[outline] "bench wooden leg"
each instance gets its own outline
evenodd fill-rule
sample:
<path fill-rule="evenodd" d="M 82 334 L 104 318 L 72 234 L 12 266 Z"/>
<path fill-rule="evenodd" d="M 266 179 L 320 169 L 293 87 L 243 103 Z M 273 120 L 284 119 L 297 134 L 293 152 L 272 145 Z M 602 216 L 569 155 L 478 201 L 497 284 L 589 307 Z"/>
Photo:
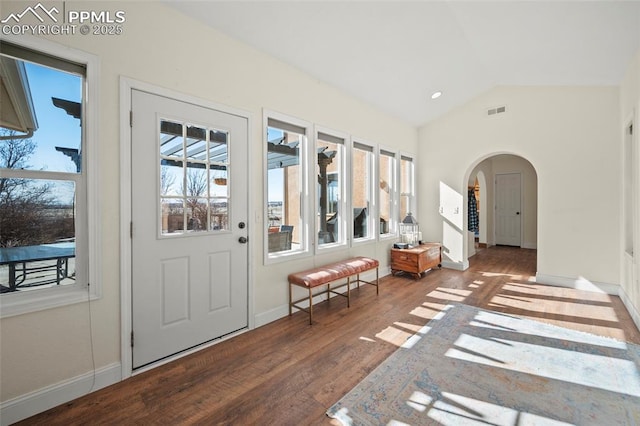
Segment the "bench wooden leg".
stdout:
<path fill-rule="evenodd" d="M 312 317 L 313 315 L 313 302 L 312 298 L 313 298 L 312 290 L 313 289 L 309 288 L 309 324 L 312 325 L 313 323 Z"/>
<path fill-rule="evenodd" d="M 376 293 L 378 296 L 379 292 L 379 272 L 377 267 L 376 269 Z"/>
<path fill-rule="evenodd" d="M 292 288 L 293 286 L 290 282 L 289 287 L 289 316 L 293 315 L 292 314 L 292 306 L 293 302 L 292 293 Z"/>
<path fill-rule="evenodd" d="M 346 282 L 347 288 L 347 306 L 350 307 L 350 277 L 347 277 L 347 284 Z"/>

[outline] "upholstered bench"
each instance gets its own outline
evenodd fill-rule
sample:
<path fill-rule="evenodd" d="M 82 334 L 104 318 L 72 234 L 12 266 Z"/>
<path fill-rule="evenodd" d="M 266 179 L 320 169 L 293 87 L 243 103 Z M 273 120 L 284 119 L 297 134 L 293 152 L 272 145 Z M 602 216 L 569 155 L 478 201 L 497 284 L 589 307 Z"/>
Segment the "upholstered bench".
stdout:
<path fill-rule="evenodd" d="M 326 294 L 328 300 L 331 294 L 342 296 L 347 298 L 347 306 L 350 307 L 350 283 L 357 283 L 359 288 L 360 282 L 376 286 L 376 294 L 379 294 L 379 279 L 378 268 L 379 264 L 378 260 L 365 257 L 356 257 L 333 263 L 318 267 L 308 270 L 290 274 L 288 277 L 289 285 L 289 315 L 292 315 L 293 307 L 309 313 L 309 324 L 313 324 L 313 297 L 321 294 L 325 292 L 313 293 L 313 288 L 324 285 L 327 285 Z M 294 301 L 293 298 L 293 287 L 294 285 L 308 289 L 308 296 Z M 373 269 L 376 271 L 376 278 L 375 282 L 371 282 L 360 279 L 360 274 Z M 330 283 L 346 278 L 346 282 L 337 285 L 332 288 Z M 299 303 L 308 300 L 309 305 L 308 308 L 300 306 Z M 338 292 L 334 290 L 346 286 L 347 288 L 345 293 Z M 355 276 L 355 280 L 351 279 Z"/>

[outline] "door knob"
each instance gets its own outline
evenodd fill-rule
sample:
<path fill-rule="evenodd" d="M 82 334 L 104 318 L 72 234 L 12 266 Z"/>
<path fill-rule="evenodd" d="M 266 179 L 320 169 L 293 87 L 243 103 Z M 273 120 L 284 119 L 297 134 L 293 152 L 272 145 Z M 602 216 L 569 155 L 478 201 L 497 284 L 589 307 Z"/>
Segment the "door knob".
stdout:
<path fill-rule="evenodd" d="M 520 215 L 520 212 L 516 212 L 516 215 Z"/>
<path fill-rule="evenodd" d="M 248 240 L 246 237 L 242 236 L 243 237 L 240 237 L 238 241 L 242 244 L 246 244 Z"/>

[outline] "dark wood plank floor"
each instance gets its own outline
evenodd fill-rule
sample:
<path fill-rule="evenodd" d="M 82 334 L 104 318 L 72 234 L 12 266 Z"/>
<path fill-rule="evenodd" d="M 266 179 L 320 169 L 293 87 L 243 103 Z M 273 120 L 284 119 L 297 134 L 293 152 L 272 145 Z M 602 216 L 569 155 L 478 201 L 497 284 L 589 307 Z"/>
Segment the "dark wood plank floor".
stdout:
<path fill-rule="evenodd" d="M 446 269 L 430 271 L 419 280 L 403 276 L 382 278 L 380 295 L 376 297 L 374 286 L 363 286 L 353 293 L 351 307 L 347 309 L 345 300 L 341 298 L 316 305 L 313 326 L 309 326 L 307 314 L 300 312 L 145 373 L 73 401 L 26 420 L 22 424 L 70 425 L 89 424 L 123 424 L 168 425 L 172 424 L 235 425 L 328 425 L 333 423 L 324 412 L 393 352 L 408 337 L 424 325 L 447 304 L 454 301 L 640 344 L 640 335 L 619 298 L 595 293 L 537 285 L 528 279 L 535 275 L 536 251 L 503 247 L 493 247 L 481 251 L 470 260 L 471 266 L 465 273 Z"/>

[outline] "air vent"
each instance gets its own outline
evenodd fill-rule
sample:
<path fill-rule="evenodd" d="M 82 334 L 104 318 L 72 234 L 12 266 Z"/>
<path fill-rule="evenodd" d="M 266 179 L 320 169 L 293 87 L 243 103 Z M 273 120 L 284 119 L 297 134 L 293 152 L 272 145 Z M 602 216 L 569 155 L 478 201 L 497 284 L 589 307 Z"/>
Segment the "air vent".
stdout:
<path fill-rule="evenodd" d="M 501 106 L 497 107 L 491 108 L 487 110 L 487 115 L 491 116 L 493 115 L 500 114 L 506 112 L 506 106 Z"/>

